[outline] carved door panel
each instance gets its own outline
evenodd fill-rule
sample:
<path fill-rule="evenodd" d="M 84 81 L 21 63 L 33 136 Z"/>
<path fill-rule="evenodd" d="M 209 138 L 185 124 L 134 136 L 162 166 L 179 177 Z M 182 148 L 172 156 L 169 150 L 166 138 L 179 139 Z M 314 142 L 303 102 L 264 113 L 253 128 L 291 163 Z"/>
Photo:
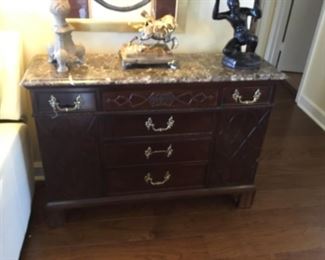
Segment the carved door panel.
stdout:
<path fill-rule="evenodd" d="M 216 134 L 215 169 L 216 174 L 215 178 L 219 185 L 227 186 L 228 185 L 238 185 L 253 184 L 257 165 L 257 161 L 259 156 L 270 112 L 270 108 L 262 108 L 256 109 L 251 108 L 247 109 L 227 109 L 221 112 L 219 116 L 219 123 L 218 130 Z"/>
<path fill-rule="evenodd" d="M 36 118 L 39 139 L 47 185 L 48 197 L 49 201 L 62 200 L 69 200 L 96 197 L 101 196 L 102 192 L 102 184 L 98 144 L 98 130 L 97 121 L 95 117 L 91 115 L 76 115 L 60 116 L 54 119 L 47 117 L 42 117 Z"/>

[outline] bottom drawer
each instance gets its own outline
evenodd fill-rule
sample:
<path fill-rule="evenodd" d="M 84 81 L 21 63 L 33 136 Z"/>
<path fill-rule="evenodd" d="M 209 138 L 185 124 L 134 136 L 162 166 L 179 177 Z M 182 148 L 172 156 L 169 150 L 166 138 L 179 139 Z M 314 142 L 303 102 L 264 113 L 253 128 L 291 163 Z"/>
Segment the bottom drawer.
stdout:
<path fill-rule="evenodd" d="M 205 178 L 207 170 L 207 165 L 156 165 L 157 166 L 135 167 L 130 167 L 115 169 L 113 169 L 107 172 L 107 189 L 109 194 L 143 192 L 149 192 L 167 190 L 176 189 L 197 188 L 204 187 L 205 183 Z"/>

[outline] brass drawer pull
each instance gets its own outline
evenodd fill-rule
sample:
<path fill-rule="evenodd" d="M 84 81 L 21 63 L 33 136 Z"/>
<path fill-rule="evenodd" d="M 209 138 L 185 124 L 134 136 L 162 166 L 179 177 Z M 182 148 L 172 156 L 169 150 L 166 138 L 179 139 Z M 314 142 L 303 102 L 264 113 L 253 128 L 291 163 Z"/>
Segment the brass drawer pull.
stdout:
<path fill-rule="evenodd" d="M 156 154 L 165 153 L 167 158 L 171 157 L 173 153 L 174 149 L 173 151 L 172 145 L 169 145 L 167 149 L 165 150 L 159 150 L 153 151 L 151 147 L 150 146 L 144 151 L 144 155 L 145 155 L 147 159 L 150 159 L 150 156 L 154 154 Z"/>
<path fill-rule="evenodd" d="M 163 181 L 155 181 L 157 182 L 153 181 L 153 180 L 150 173 L 146 173 L 148 174 L 144 177 L 144 181 L 148 184 L 152 185 L 153 186 L 159 186 L 163 185 L 170 180 L 171 176 L 171 175 L 168 170 L 165 174 Z"/>
<path fill-rule="evenodd" d="M 260 98 L 262 93 L 261 93 L 260 89 L 257 89 L 255 92 L 252 100 L 242 100 L 242 95 L 241 97 L 240 93 L 238 89 L 236 89 L 233 94 L 232 97 L 235 101 L 235 102 L 246 105 L 250 105 L 256 103 Z"/>
<path fill-rule="evenodd" d="M 145 123 L 146 128 L 147 128 L 149 132 L 151 128 L 154 132 L 164 132 L 169 130 L 173 127 L 175 122 L 172 116 L 168 119 L 167 123 L 167 127 L 165 128 L 155 128 L 155 123 L 154 125 L 153 121 L 151 117 L 149 117 Z"/>
<path fill-rule="evenodd" d="M 50 106 L 52 107 L 54 115 L 52 118 L 56 118 L 58 116 L 58 112 L 71 112 L 79 110 L 81 107 L 81 97 L 82 96 L 78 95 L 73 103 L 75 105 L 72 107 L 60 107 L 60 104 L 55 97 L 56 96 L 51 95 L 49 100 L 48 101 Z"/>

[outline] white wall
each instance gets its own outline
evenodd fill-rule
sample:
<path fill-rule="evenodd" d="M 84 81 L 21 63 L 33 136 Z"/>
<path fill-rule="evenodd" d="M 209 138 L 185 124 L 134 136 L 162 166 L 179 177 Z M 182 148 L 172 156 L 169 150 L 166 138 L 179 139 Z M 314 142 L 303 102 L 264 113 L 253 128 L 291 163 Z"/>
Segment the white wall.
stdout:
<path fill-rule="evenodd" d="M 53 38 L 52 23 L 52 16 L 48 10 L 49 6 L 49 0 L 12 0 L 8 1 L 0 0 L 0 29 L 17 30 L 22 31 L 24 38 L 24 44 L 25 56 L 27 63 L 35 54 L 42 53 L 46 53 L 47 47 Z M 180 44 L 178 52 L 210 51 L 217 52 L 221 51 L 228 40 L 232 37 L 233 31 L 229 24 L 225 21 L 216 21 L 212 20 L 212 11 L 215 0 L 189 0 L 188 4 L 186 30 L 185 33 L 177 35 Z M 122 44 L 130 40 L 134 34 L 128 33 L 89 32 L 74 32 L 73 37 L 75 42 L 83 44 L 86 48 L 87 52 L 116 52 Z"/>
<path fill-rule="evenodd" d="M 318 24 L 309 56 L 306 66 L 304 75 L 297 98 L 298 106 L 302 109 L 318 124 L 325 130 L 325 3 L 323 3 L 322 11 L 319 20 Z"/>
<path fill-rule="evenodd" d="M 257 28 L 257 34 L 259 39 L 259 43 L 257 49 L 256 48 L 256 53 L 262 57 L 266 56 L 265 55 L 268 42 L 271 31 L 274 14 L 277 0 L 261 0 L 262 15 L 262 19 L 260 20 L 259 21 Z"/>
<path fill-rule="evenodd" d="M 35 53 L 44 52 L 52 38 L 51 27 L 52 21 L 48 9 L 49 4 L 48 0 L 43 1 L 35 0 L 26 1 L 22 0 L 9 0 L 11 1 L 0 0 L 0 30 L 15 30 L 20 31 L 23 35 L 24 54 L 28 61 Z"/>

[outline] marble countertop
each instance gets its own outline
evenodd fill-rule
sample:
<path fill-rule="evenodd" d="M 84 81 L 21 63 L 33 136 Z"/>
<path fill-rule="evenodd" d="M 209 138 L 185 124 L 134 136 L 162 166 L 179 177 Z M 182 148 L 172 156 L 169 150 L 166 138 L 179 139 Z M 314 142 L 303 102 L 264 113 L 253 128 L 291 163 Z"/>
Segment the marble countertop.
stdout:
<path fill-rule="evenodd" d="M 87 54 L 83 65 L 75 65 L 66 73 L 57 73 L 55 65 L 48 63 L 48 59 L 46 55 L 39 55 L 34 57 L 24 75 L 21 84 L 26 87 L 77 86 L 106 85 L 137 84 L 167 83 L 180 82 L 214 82 L 237 81 L 272 80 L 282 80 L 286 79 L 286 75 L 282 72 L 278 72 L 273 66 L 263 60 L 260 69 L 256 70 L 234 70 L 223 67 L 221 63 L 222 58 L 222 54 L 204 53 L 198 53 L 196 54 L 175 54 L 175 58 L 179 65 L 179 68 L 175 70 L 167 68 L 134 68 L 125 70 L 122 68 L 120 59 L 117 54 Z"/>

